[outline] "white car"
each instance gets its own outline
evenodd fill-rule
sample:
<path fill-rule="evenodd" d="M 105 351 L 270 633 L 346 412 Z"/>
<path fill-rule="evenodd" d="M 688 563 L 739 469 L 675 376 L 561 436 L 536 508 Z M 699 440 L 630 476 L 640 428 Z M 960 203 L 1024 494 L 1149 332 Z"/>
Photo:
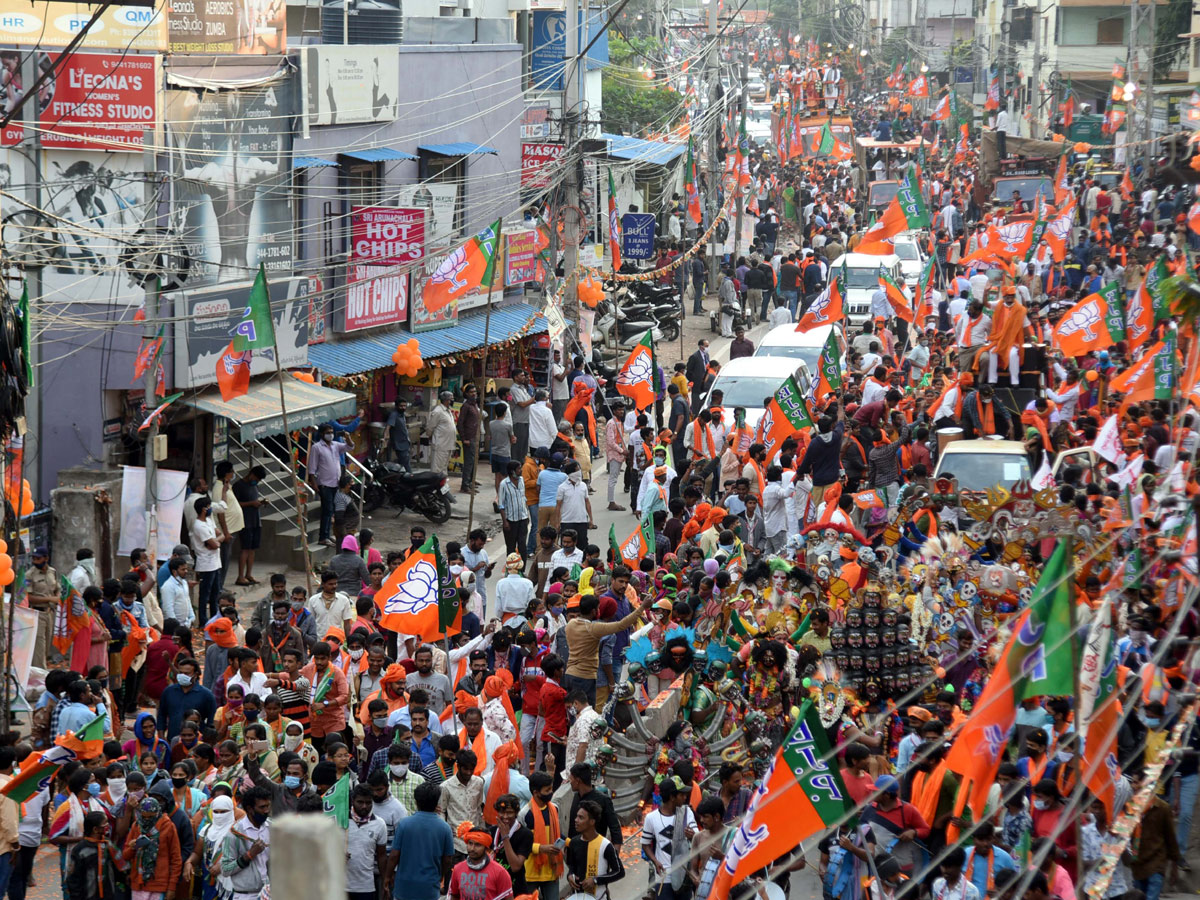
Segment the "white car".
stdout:
<path fill-rule="evenodd" d="M 764 401 L 772 396 L 789 376 L 795 376 L 799 387 L 807 394 L 810 382 L 809 368 L 805 362 L 793 358 L 762 356 L 755 356 L 733 359 L 721 367 L 710 392 L 703 400 L 704 409 L 711 405 L 711 393 L 719 390 L 723 392 L 722 404 L 724 425 L 733 428 L 735 407 L 745 408 L 747 425 L 753 428 L 765 412 Z"/>
<path fill-rule="evenodd" d="M 927 244 L 921 234 L 915 230 L 897 235 L 894 240 L 895 255 L 899 258 L 905 285 L 911 287 L 917 283 L 927 259 L 924 249 Z"/>
<path fill-rule="evenodd" d="M 759 146 L 765 146 L 771 143 L 772 135 L 771 124 L 772 108 L 770 104 L 751 103 L 747 111 L 747 133 L 751 142 Z"/>
<path fill-rule="evenodd" d="M 879 273 L 882 266 L 894 281 L 901 284 L 904 277 L 900 268 L 900 257 L 894 254 L 880 255 L 851 252 L 836 259 L 830 266 L 830 279 L 838 274 L 844 264 L 846 268 L 847 278 L 843 300 L 847 323 L 851 325 L 859 325 L 870 317 L 871 298 L 879 288 Z"/>
<path fill-rule="evenodd" d="M 761 340 L 755 352 L 755 358 L 768 357 L 783 357 L 803 362 L 809 372 L 816 372 L 821 352 L 830 334 L 836 333 L 841 351 L 840 356 L 844 357 L 844 345 L 840 327 L 835 333 L 833 325 L 822 326 L 805 332 L 797 332 L 795 324 L 784 324 L 772 328 Z"/>

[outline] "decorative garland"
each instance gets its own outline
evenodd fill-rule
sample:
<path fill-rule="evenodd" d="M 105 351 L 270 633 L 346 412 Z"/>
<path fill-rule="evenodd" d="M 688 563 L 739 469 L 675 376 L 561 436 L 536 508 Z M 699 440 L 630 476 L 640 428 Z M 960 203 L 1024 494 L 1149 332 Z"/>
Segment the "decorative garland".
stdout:
<path fill-rule="evenodd" d="M 1101 860 L 1097 869 L 1099 877 L 1085 892 L 1092 900 L 1103 896 L 1110 886 L 1113 874 L 1121 856 L 1128 846 L 1157 790 L 1159 779 L 1173 752 L 1180 746 L 1196 715 L 1196 706 L 1192 703 L 1181 715 L 1169 738 L 1161 748 L 1155 760 L 1145 771 L 1144 785 L 1127 805 L 1126 810 L 1112 825 L 1111 832 L 1116 838 L 1115 842 L 1102 844 Z"/>
<path fill-rule="evenodd" d="M 690 248 L 664 267 L 637 273 L 616 273 L 605 276 L 609 279 L 621 282 L 645 282 L 656 278 L 664 273 L 671 272 L 692 258 L 708 240 L 715 231 L 717 226 L 728 214 L 736 198 L 736 194 L 731 193 L 724 207 L 716 214 L 712 223 Z"/>

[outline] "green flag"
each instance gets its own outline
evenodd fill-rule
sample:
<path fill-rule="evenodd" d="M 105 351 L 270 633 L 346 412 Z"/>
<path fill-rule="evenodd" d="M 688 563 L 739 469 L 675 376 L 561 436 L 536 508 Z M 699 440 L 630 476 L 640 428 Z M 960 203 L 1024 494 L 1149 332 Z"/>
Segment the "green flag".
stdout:
<path fill-rule="evenodd" d="M 349 772 L 343 776 L 327 791 L 322 796 L 324 814 L 331 817 L 344 830 L 348 830 L 350 814 L 351 788 Z"/>
<path fill-rule="evenodd" d="M 23 282 L 23 290 L 18 309 L 21 321 L 21 342 L 23 353 L 26 384 L 31 389 L 34 385 L 34 372 L 31 354 L 31 331 L 28 287 L 27 282 Z"/>
<path fill-rule="evenodd" d="M 438 606 L 438 617 L 439 629 L 443 634 L 457 621 L 461 608 L 461 599 L 453 577 L 450 573 L 444 557 L 441 553 L 439 540 L 436 535 L 431 535 L 422 546 L 421 552 L 432 553 L 439 581 Z"/>
<path fill-rule="evenodd" d="M 1110 337 L 1113 342 L 1123 341 L 1125 337 L 1125 293 L 1119 281 L 1112 281 L 1097 292 L 1103 299 L 1106 307 L 1104 315 L 1105 325 Z"/>
<path fill-rule="evenodd" d="M 1045 217 L 1045 204 L 1042 192 L 1039 188 L 1034 203 L 1035 220 L 1032 229 L 1031 242 L 1024 258 L 1026 262 L 1031 261 L 1041 241 L 1048 223 Z"/>
<path fill-rule="evenodd" d="M 929 211 L 921 192 L 920 185 L 915 168 L 910 167 L 905 176 L 896 195 L 900 208 L 904 215 L 908 229 L 925 228 L 930 227 L 931 221 Z"/>
<path fill-rule="evenodd" d="M 235 328 L 232 336 L 234 351 L 240 353 L 247 350 L 273 347 L 275 339 L 268 288 L 264 268 L 260 262 L 260 268 L 250 292 L 247 305 L 243 312 L 242 318 Z"/>
<path fill-rule="evenodd" d="M 1060 539 L 1036 586 L 1030 603 L 1028 619 L 1014 637 L 1014 641 L 1024 646 L 1027 651 L 1020 660 L 1020 673 L 1026 677 L 1014 679 L 1014 692 L 1017 700 L 1046 696 L 1072 696 L 1079 669 L 1079 650 L 1076 636 L 1072 634 L 1072 587 L 1074 580 L 1072 540 L 1068 537 Z"/>
<path fill-rule="evenodd" d="M 615 524 L 610 524 L 609 536 L 608 537 L 614 565 L 619 564 L 621 559 L 621 551 L 620 544 L 617 539 L 615 529 Z"/>
<path fill-rule="evenodd" d="M 656 553 L 656 542 L 655 533 L 653 525 L 653 511 L 647 511 L 643 515 L 640 525 L 643 540 L 647 548 L 646 555 L 654 557 Z"/>
<path fill-rule="evenodd" d="M 1155 324 L 1171 317 L 1170 303 L 1165 288 L 1165 284 L 1170 275 L 1166 260 L 1166 254 L 1159 256 L 1156 262 L 1146 273 L 1143 288 L 1152 303 Z"/>
<path fill-rule="evenodd" d="M 1175 388 L 1177 379 L 1176 372 L 1177 361 L 1176 340 L 1176 330 L 1169 330 L 1164 341 L 1164 350 L 1156 355 L 1154 361 L 1154 385 L 1155 399 L 1162 400 L 1168 400 L 1172 398 Z"/>

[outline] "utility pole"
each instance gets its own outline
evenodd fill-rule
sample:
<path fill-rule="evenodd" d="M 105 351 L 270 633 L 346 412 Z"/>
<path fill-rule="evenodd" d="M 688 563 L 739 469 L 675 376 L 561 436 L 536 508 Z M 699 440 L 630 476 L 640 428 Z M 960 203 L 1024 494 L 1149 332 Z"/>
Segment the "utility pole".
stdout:
<path fill-rule="evenodd" d="M 1042 94 L 1040 87 L 1041 54 L 1042 10 L 1035 2 L 1032 23 L 1034 32 L 1033 37 L 1032 88 L 1029 94 L 1029 103 L 1032 108 L 1030 120 L 1030 137 L 1037 139 L 1041 133 L 1040 125 Z"/>
<path fill-rule="evenodd" d="M 32 199 L 35 210 L 44 209 L 41 149 L 42 145 L 36 103 L 26 103 L 22 111 L 24 124 L 23 143 L 29 174 L 28 183 L 33 184 Z M 36 374 L 41 355 L 40 344 L 31 322 L 26 323 L 30 336 L 30 367 L 35 373 L 35 384 L 31 386 L 25 400 L 25 433 L 33 433 L 36 447 L 41 448 L 44 429 L 44 420 L 42 398 L 42 378 Z M 31 461 L 28 454 L 23 455 L 22 478 L 30 480 L 32 496 L 41 496 L 43 461 L 45 454 L 38 452 Z M 40 307 L 42 298 L 42 260 L 38 260 L 39 264 L 31 266 L 22 273 L 27 281 L 30 299 L 30 320 L 34 306 Z M 34 85 L 40 75 L 36 54 L 31 52 L 26 54 L 22 67 L 23 85 Z M 10 543 L 10 555 L 16 560 L 19 541 Z M 17 513 L 19 534 L 19 496 Z"/>
<path fill-rule="evenodd" d="M 736 222 L 735 227 L 732 259 L 736 262 L 740 249 L 745 201 L 745 194 L 740 183 L 740 172 L 734 172 L 734 185 L 736 205 Z M 737 115 L 744 118 L 748 102 L 748 86 L 749 52 L 748 43 L 743 43 L 742 54 L 741 79 L 741 89 Z M 736 139 L 740 142 L 740 129 Z M 750 164 L 746 159 L 746 166 Z"/>
<path fill-rule="evenodd" d="M 564 155 L 568 164 L 564 182 L 563 238 L 564 242 L 564 275 L 565 279 L 562 312 L 568 327 L 574 331 L 573 340 L 579 340 L 579 307 L 577 291 L 578 283 L 577 269 L 583 224 L 580 211 L 580 178 L 583 161 L 580 138 L 580 108 L 579 95 L 580 61 L 576 59 L 580 47 L 579 30 L 579 0 L 566 0 L 566 28 L 562 127 L 564 132 L 565 148 Z"/>
<path fill-rule="evenodd" d="M 710 43 L 706 65 L 709 94 L 709 105 L 711 125 L 708 155 L 708 184 L 705 194 L 708 210 L 707 224 L 711 227 L 719 209 L 717 199 L 720 187 L 720 162 L 718 158 L 719 140 L 725 117 L 723 111 L 714 119 L 711 115 L 716 106 L 720 92 L 720 66 L 717 37 L 718 29 L 718 2 L 710 0 L 707 6 L 707 30 Z M 718 288 L 718 260 L 717 243 L 715 235 L 708 242 L 708 292 L 715 292 Z"/>
<path fill-rule="evenodd" d="M 157 519 L 156 446 L 159 430 L 156 420 L 148 425 L 144 450 L 146 538 L 146 547 L 152 561 L 158 566 L 158 524 Z M 148 346 L 155 340 L 160 300 L 160 281 L 156 274 L 154 281 L 146 283 L 145 318 L 143 325 L 143 343 Z M 158 177 L 154 130 L 148 129 L 143 132 L 143 162 L 146 184 L 145 189 L 154 191 L 153 195 L 157 200 Z M 158 365 L 162 347 L 154 357 L 143 376 L 144 402 L 147 411 L 155 409 Z M 158 224 L 156 216 L 147 220 L 148 229 L 153 237 L 158 237 Z M 157 259 L 157 253 L 141 255 L 140 260 Z"/>

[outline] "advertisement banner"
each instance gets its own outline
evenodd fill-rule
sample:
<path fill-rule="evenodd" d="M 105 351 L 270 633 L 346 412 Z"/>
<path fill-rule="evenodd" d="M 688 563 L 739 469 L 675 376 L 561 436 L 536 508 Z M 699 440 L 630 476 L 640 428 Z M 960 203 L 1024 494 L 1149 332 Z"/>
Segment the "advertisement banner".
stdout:
<path fill-rule="evenodd" d="M 405 265 L 421 260 L 425 254 L 425 210 L 413 208 L 367 207 L 352 207 L 351 212 L 351 236 L 350 259 L 352 263 L 368 263 L 379 266 L 396 266 Z"/>
<path fill-rule="evenodd" d="M 425 263 L 412 271 L 410 295 L 411 299 L 410 330 L 415 333 L 451 326 L 458 320 L 458 301 L 453 301 L 438 311 L 432 313 L 424 307 L 423 296 L 424 283 L 440 261 L 439 257 L 425 259 Z"/>
<path fill-rule="evenodd" d="M 179 292 L 172 295 L 177 319 L 175 330 L 175 386 L 182 390 L 216 383 L 216 364 L 226 349 L 247 305 L 252 282 L 198 291 Z M 308 362 L 308 332 L 311 282 L 308 276 L 271 280 L 269 286 L 275 333 L 278 343 L 282 367 L 287 368 L 306 366 Z M 276 367 L 273 350 L 269 348 L 252 353 L 251 375 L 274 372 Z"/>
<path fill-rule="evenodd" d="M 462 234 L 462 229 L 457 219 L 459 196 L 459 186 L 454 184 L 423 183 L 414 185 L 401 185 L 394 188 L 394 196 L 398 207 L 423 209 L 426 213 L 424 238 L 426 254 L 450 247 Z"/>
<path fill-rule="evenodd" d="M 165 116 L 171 123 L 174 199 L 173 220 L 178 223 L 192 260 L 188 287 L 250 279 L 261 262 L 269 275 L 292 274 L 294 217 L 292 213 L 291 170 L 292 131 L 290 125 L 294 112 L 295 80 L 292 74 L 264 64 L 262 81 L 256 86 L 227 90 L 202 90 L 166 90 Z M 221 67 L 172 66 L 172 72 L 203 83 L 220 75 Z M 245 67 L 237 67 L 238 74 L 245 77 Z"/>
<path fill-rule="evenodd" d="M 301 57 L 306 97 L 306 114 L 309 126 L 395 121 L 398 114 L 399 74 L 399 57 L 396 45 L 306 46 Z"/>
<path fill-rule="evenodd" d="M 408 298 L 409 274 L 387 266 L 352 264 L 348 266 L 343 331 L 349 332 L 371 327 L 404 322 L 408 316 Z"/>
<path fill-rule="evenodd" d="M 653 258 L 656 224 L 655 215 L 646 213 L 627 213 L 622 216 L 622 231 L 623 239 L 622 254 L 623 258 L 644 260 Z"/>
<path fill-rule="evenodd" d="M 140 154 L 78 150 L 47 150 L 40 155 L 41 213 L 35 211 L 37 200 L 34 187 L 39 182 L 28 155 L 12 150 L 0 150 L 0 187 L 19 199 L 5 203 L 2 237 L 8 255 L 41 267 L 41 302 L 50 304 L 93 303 L 139 306 L 146 296 L 140 283 L 133 280 L 121 257 L 153 211 Z"/>
<path fill-rule="evenodd" d="M 157 92 L 160 58 L 156 55 L 124 55 L 100 53 L 73 53 L 59 63 L 60 54 L 38 53 L 39 71 L 56 64 L 55 75 L 39 89 L 38 117 L 42 146 L 46 148 L 85 148 L 116 151 L 140 151 L 144 141 L 144 131 L 158 127 Z M 18 143 L 23 136 L 21 127 L 10 127 L 0 138 L 7 145 Z"/>
<path fill-rule="evenodd" d="M 187 494 L 188 471 L 156 468 L 155 504 L 157 519 L 157 541 L 156 560 L 169 559 L 180 537 L 183 523 L 184 501 Z M 129 554 L 133 549 L 146 546 L 148 536 L 145 503 L 146 469 L 138 466 L 123 466 L 120 531 L 118 553 Z"/>
<path fill-rule="evenodd" d="M 563 90 L 564 84 L 566 45 L 566 11 L 542 10 L 533 10 L 531 72 L 535 88 L 546 90 Z M 591 45 L 587 55 L 586 67 L 589 71 L 603 68 L 610 62 L 605 10 L 597 8 L 587 11 L 587 40 Z M 583 25 L 585 10 L 579 9 L 579 23 Z"/>
<path fill-rule="evenodd" d="M 555 165 L 565 152 L 563 143 L 547 142 L 522 142 L 521 183 L 522 188 L 545 188 L 550 186 Z"/>
<path fill-rule="evenodd" d="M 538 246 L 538 234 L 535 230 L 504 232 L 505 248 L 505 285 L 510 286 L 530 281 L 536 280 L 538 272 L 537 258 Z"/>
<path fill-rule="evenodd" d="M 270 54 L 286 52 L 286 3 L 274 0 L 170 0 L 167 14 L 169 49 L 174 53 Z"/>
<path fill-rule="evenodd" d="M 67 46 L 91 19 L 96 7 L 83 3 L 72 3 L 55 0 L 0 0 L 0 44 L 49 48 Z M 136 6 L 113 6 L 104 11 L 95 25 L 87 32 L 78 49 L 151 51 L 167 49 L 167 17 L 164 11 L 168 0 L 164 0 L 153 9 Z"/>

